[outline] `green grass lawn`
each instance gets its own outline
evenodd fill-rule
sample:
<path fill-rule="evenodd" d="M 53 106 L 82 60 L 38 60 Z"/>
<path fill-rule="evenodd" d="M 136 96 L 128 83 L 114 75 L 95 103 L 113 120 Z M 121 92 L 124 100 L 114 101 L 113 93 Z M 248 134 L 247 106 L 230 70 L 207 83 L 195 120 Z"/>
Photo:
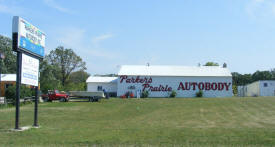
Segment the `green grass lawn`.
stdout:
<path fill-rule="evenodd" d="M 258 97 L 256 98 L 193 98 L 181 99 L 177 98 L 167 99 L 163 98 L 141 99 L 119 99 L 113 98 L 109 100 L 103 100 L 99 103 L 77 102 L 62 103 L 56 102 L 39 104 L 39 129 L 32 129 L 22 132 L 12 132 L 8 130 L 14 127 L 14 122 L 15 108 L 4 108 L 0 109 L 0 146 L 85 146 L 89 145 L 110 146 L 126 146 L 130 145 L 143 146 L 275 146 L 275 97 L 263 98 L 265 97 Z M 21 113 L 20 126 L 33 125 L 33 104 L 29 104 L 21 107 Z"/>

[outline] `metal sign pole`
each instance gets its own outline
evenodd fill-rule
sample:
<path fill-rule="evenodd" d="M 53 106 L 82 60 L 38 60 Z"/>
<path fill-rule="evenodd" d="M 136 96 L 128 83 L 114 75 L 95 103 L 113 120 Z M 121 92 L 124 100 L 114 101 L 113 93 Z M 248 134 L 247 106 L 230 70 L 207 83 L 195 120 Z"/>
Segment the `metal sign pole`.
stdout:
<path fill-rule="evenodd" d="M 34 125 L 32 126 L 37 127 L 38 127 L 38 86 L 36 86 L 35 89 L 35 100 L 34 115 Z"/>
<path fill-rule="evenodd" d="M 15 129 L 19 129 L 19 120 L 20 112 L 19 114 L 20 110 L 20 94 L 21 78 L 21 70 L 22 58 L 22 54 L 21 52 L 17 52 L 17 68 L 16 83 L 16 102 L 15 100 L 16 104 L 16 112 L 15 125 Z"/>
<path fill-rule="evenodd" d="M 2 73 L 1 69 L 2 65 L 1 66 L 2 57 L 1 59 L 2 53 L 0 52 L 0 98 L 2 95 L 2 88 L 1 84 L 2 86 L 1 79 L 2 75 L 1 74 Z"/>
<path fill-rule="evenodd" d="M 3 61 L 5 57 L 3 53 L 0 52 L 0 96 L 2 96 L 2 90 L 1 87 L 2 89 L 1 83 L 2 78 L 1 80 L 2 67 L 2 64 L 1 64 Z"/>

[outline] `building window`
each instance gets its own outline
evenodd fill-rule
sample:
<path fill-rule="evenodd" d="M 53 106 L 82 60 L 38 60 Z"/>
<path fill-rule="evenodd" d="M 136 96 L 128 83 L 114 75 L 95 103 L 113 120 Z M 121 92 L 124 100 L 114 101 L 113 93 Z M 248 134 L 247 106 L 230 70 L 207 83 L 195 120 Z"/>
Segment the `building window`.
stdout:
<path fill-rule="evenodd" d="M 98 91 L 102 91 L 102 86 L 98 86 L 97 89 Z"/>
<path fill-rule="evenodd" d="M 5 89 L 9 89 L 7 88 L 13 85 L 11 84 L 5 84 Z"/>
<path fill-rule="evenodd" d="M 268 87 L 268 84 L 266 83 L 264 83 L 264 87 Z"/>

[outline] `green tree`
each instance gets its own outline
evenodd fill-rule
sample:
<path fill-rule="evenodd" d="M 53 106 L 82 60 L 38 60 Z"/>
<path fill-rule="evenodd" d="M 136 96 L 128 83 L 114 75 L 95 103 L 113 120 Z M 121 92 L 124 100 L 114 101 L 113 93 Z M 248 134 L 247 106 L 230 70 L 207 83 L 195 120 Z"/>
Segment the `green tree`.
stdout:
<path fill-rule="evenodd" d="M 0 52 L 4 54 L 5 55 L 5 59 L 4 60 L 0 60 L 0 64 L 2 72 L 3 73 L 16 73 L 16 53 L 12 51 L 12 40 L 10 38 L 2 36 L 1 34 L 0 37 Z"/>
<path fill-rule="evenodd" d="M 253 81 L 266 80 L 271 80 L 272 78 L 272 73 L 269 71 L 255 71 L 257 72 L 253 73 L 252 78 Z"/>
<path fill-rule="evenodd" d="M 214 62 L 208 62 L 203 66 L 219 66 L 219 64 Z"/>
<path fill-rule="evenodd" d="M 275 68 L 271 69 L 270 74 L 271 72 L 272 78 L 272 80 L 275 80 Z"/>
<path fill-rule="evenodd" d="M 76 53 L 71 49 L 65 49 L 64 47 L 60 46 L 53 50 L 51 51 L 49 55 L 46 56 L 46 58 L 47 62 L 55 68 L 54 71 L 55 78 L 56 78 L 60 80 L 64 87 L 70 75 L 73 71 L 80 70 L 86 70 L 86 64 L 82 59 L 80 56 L 76 55 Z"/>
<path fill-rule="evenodd" d="M 12 85 L 14 86 L 9 86 L 7 90 L 5 91 L 5 95 L 7 99 L 11 99 L 15 100 L 16 96 L 16 85 Z M 27 97 L 31 97 L 32 95 L 32 90 L 29 88 L 23 85 L 21 85 L 20 88 L 20 98 L 22 99 Z"/>
<path fill-rule="evenodd" d="M 50 65 L 47 61 L 48 60 L 43 60 L 45 61 L 40 62 L 40 88 L 43 93 L 47 93 L 48 90 L 60 89 L 64 88 L 63 87 L 60 80 L 55 76 L 57 73 L 57 69 L 54 65 Z"/>
<path fill-rule="evenodd" d="M 72 72 L 69 77 L 69 82 L 74 83 L 84 83 L 82 82 L 86 83 L 86 81 L 90 75 L 90 74 L 83 70 L 79 70 L 79 71 Z"/>

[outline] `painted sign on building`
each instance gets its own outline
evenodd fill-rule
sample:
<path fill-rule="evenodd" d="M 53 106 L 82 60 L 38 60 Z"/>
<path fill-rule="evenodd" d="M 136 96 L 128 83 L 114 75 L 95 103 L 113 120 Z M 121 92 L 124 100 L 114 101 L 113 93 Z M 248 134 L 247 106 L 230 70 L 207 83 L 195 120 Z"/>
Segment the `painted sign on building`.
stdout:
<path fill-rule="evenodd" d="M 136 93 L 137 90 L 148 91 L 151 97 L 165 97 L 169 96 L 172 91 L 176 91 L 178 97 L 194 97 L 196 93 L 200 90 L 204 91 L 204 97 L 228 97 L 232 96 L 232 77 L 186 77 L 166 76 L 168 77 L 162 76 L 131 76 L 123 75 L 119 77 L 118 84 L 118 95 L 123 95 L 128 92 Z M 129 87 L 135 87 L 135 89 L 129 89 Z"/>
<path fill-rule="evenodd" d="M 40 30 L 36 27 L 31 24 L 25 20 L 17 16 L 14 16 L 13 19 L 13 40 L 17 40 L 16 45 L 18 50 L 22 50 L 24 51 L 32 54 L 39 57 L 44 57 L 45 41 L 45 34 Z"/>
<path fill-rule="evenodd" d="M 39 60 L 30 56 L 23 54 L 22 55 L 22 60 L 21 77 L 21 83 L 24 84 L 35 86 L 38 86 L 39 69 Z"/>

